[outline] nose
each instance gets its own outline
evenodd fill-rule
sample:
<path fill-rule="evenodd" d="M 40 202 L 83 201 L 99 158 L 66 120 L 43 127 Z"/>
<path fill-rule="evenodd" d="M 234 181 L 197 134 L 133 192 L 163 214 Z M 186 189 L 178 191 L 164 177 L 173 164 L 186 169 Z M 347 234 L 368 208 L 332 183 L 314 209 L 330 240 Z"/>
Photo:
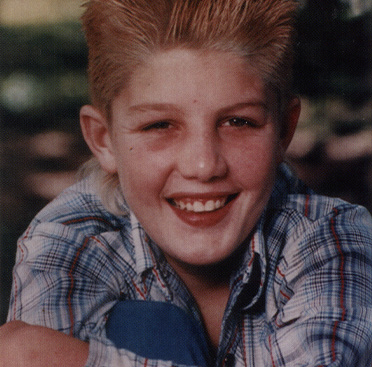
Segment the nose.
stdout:
<path fill-rule="evenodd" d="M 191 179 L 196 179 L 205 182 L 224 177 L 226 175 L 228 167 L 223 154 L 220 140 L 217 133 L 213 132 L 204 132 L 202 133 L 196 133 L 184 138 L 179 150 L 177 162 L 179 171 L 184 178 Z"/>

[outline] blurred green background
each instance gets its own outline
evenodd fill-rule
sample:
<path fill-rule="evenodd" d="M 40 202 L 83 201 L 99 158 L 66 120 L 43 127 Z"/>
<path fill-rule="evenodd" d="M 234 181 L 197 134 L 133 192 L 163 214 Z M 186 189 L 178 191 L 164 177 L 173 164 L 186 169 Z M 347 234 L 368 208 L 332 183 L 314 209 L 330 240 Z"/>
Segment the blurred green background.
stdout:
<path fill-rule="evenodd" d="M 0 0 L 0 235 L 0 325 L 5 322 L 17 239 L 23 232 L 34 215 L 64 188 L 72 183 L 77 169 L 89 154 L 79 132 L 78 113 L 80 106 L 89 101 L 85 71 L 87 51 L 78 19 L 82 11 L 80 0 Z M 298 22 L 297 57 L 295 63 L 295 88 L 303 103 L 300 125 L 288 153 L 288 159 L 299 174 L 309 185 L 321 193 L 342 197 L 352 202 L 363 204 L 372 211 L 372 0 L 302 0 Z"/>

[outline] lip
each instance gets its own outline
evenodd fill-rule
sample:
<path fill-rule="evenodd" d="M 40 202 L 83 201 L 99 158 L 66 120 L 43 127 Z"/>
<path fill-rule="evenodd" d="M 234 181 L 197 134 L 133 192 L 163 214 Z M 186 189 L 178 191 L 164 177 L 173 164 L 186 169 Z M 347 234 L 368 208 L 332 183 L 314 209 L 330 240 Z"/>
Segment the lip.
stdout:
<path fill-rule="evenodd" d="M 216 225 L 225 218 L 234 202 L 239 195 L 239 193 L 235 193 L 233 194 L 216 194 L 212 195 L 208 194 L 198 195 L 177 195 L 167 199 L 169 205 L 178 218 L 188 225 L 196 227 L 210 227 Z M 181 209 L 179 203 L 197 203 L 205 205 L 206 209 L 200 212 L 188 209 L 183 206 Z M 211 208 L 211 202 L 218 203 L 217 207 Z"/>

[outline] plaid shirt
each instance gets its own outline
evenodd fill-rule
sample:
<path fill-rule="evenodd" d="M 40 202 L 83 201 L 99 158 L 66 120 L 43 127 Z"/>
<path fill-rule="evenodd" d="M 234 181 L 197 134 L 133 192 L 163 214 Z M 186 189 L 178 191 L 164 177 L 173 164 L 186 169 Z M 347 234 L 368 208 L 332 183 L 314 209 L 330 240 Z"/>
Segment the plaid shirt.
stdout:
<path fill-rule="evenodd" d="M 365 209 L 339 200 L 317 196 L 301 184 L 283 165 L 279 171 L 273 194 L 252 236 L 247 239 L 246 251 L 239 268 L 231 278 L 231 293 L 224 317 L 216 366 L 278 367 L 283 366 L 330 366 L 335 367 L 372 366 L 372 219 Z M 173 366 L 172 362 L 148 360 L 125 350 L 115 348 L 105 335 L 105 324 L 109 311 L 119 299 L 149 300 L 171 302 L 181 307 L 201 322 L 199 310 L 190 294 L 132 214 L 115 216 L 106 211 L 96 193 L 92 180 L 87 179 L 66 190 L 36 217 L 19 242 L 9 314 L 9 320 L 17 319 L 55 329 L 91 343 L 87 366 L 101 367 L 106 366 Z"/>

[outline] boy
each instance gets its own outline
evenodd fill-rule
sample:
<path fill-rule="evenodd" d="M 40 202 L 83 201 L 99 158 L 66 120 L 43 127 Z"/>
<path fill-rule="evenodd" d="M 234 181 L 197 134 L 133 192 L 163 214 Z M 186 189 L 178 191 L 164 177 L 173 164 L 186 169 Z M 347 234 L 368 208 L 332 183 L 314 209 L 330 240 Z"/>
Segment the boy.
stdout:
<path fill-rule="evenodd" d="M 290 0 L 93 0 L 88 2 L 83 20 L 89 48 L 89 71 L 93 106 L 83 106 L 80 116 L 84 137 L 96 158 L 86 167 L 85 179 L 66 191 L 37 216 L 19 243 L 9 320 L 23 320 L 9 323 L 2 331 L 0 353 L 4 365 L 112 366 L 162 366 L 185 365 L 221 366 L 368 366 L 372 363 L 371 286 L 369 280 L 372 273 L 372 221 L 366 210 L 338 200 L 317 196 L 296 179 L 282 161 L 295 129 L 300 111 L 299 100 L 290 94 L 290 70 L 292 50 L 292 30 L 295 2 Z M 169 338 L 179 322 L 182 327 Z"/>

